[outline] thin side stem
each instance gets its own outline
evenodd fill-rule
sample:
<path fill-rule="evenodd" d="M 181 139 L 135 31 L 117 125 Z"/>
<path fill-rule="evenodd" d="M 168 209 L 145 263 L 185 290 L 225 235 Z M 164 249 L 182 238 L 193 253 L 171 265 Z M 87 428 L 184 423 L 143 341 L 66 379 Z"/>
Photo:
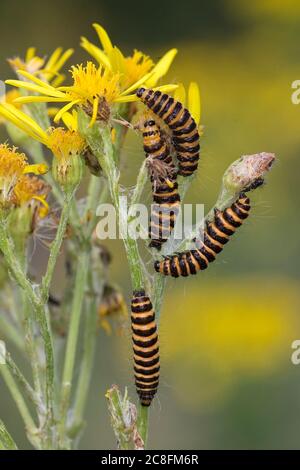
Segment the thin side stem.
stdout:
<path fill-rule="evenodd" d="M 67 194 L 66 193 L 59 224 L 57 230 L 55 238 L 51 246 L 46 272 L 42 280 L 41 290 L 41 294 L 42 302 L 46 303 L 48 299 L 50 287 L 52 280 L 57 260 L 65 234 L 67 225 L 69 218 L 71 207 L 73 200 L 74 193 L 72 192 Z"/>
<path fill-rule="evenodd" d="M 44 348 L 46 360 L 46 389 L 47 411 L 48 419 L 52 420 L 53 414 L 53 391 L 54 369 L 54 359 L 51 333 L 48 325 L 44 307 L 30 282 L 27 278 L 15 254 L 13 241 L 9 235 L 7 229 L 6 219 L 1 218 L 0 223 L 0 248 L 11 271 L 18 284 L 25 292 L 27 297 L 34 309 L 35 316 L 40 328 L 44 344 Z"/>
<path fill-rule="evenodd" d="M 15 402 L 20 414 L 22 418 L 26 429 L 30 436 L 36 434 L 37 430 L 28 408 L 21 393 L 20 392 L 16 383 L 7 365 L 0 365 L 0 372 L 9 390 L 12 397 Z"/>
<path fill-rule="evenodd" d="M 0 422 L 0 441 L 2 448 L 2 450 L 18 450 L 17 446 L 15 442 L 6 428 L 6 427 L 1 419 Z"/>
<path fill-rule="evenodd" d="M 34 385 L 35 390 L 38 395 L 42 397 L 41 371 L 40 368 L 40 363 L 38 357 L 38 341 L 34 337 L 34 322 L 31 313 L 31 305 L 28 300 L 24 291 L 22 291 L 23 303 L 24 307 L 24 320 L 25 340 L 26 350 L 31 366 Z"/>
<path fill-rule="evenodd" d="M 96 342 L 97 324 L 97 304 L 95 299 L 90 301 L 90 305 L 88 313 L 86 317 L 83 342 L 83 354 L 80 368 L 80 372 L 77 387 L 74 404 L 74 426 L 74 430 L 76 431 L 80 429 L 82 425 L 83 415 L 86 403 L 91 380 L 92 374 L 92 369 L 94 358 Z M 70 429 L 69 435 L 71 436 L 72 431 Z"/>
<path fill-rule="evenodd" d="M 32 403 L 38 411 L 42 411 L 42 403 L 31 386 L 18 367 L 13 360 L 9 352 L 6 352 L 6 364 L 10 371 L 12 375 L 18 383 L 24 392 L 27 397 Z M 45 415 L 45 410 L 43 410 L 43 411 Z"/>
<path fill-rule="evenodd" d="M 148 431 L 149 423 L 148 424 L 149 416 L 149 407 L 147 407 L 139 405 L 138 418 L 137 423 L 137 427 L 140 435 L 144 443 L 144 447 L 147 448 L 148 435 Z"/>
<path fill-rule="evenodd" d="M 25 347 L 24 339 L 21 334 L 18 330 L 5 316 L 3 312 L 1 313 L 0 314 L 0 330 L 3 335 L 9 340 L 23 353 L 24 353 Z"/>
<path fill-rule="evenodd" d="M 65 359 L 62 382 L 61 398 L 60 421 L 59 426 L 62 445 L 65 439 L 65 433 L 67 413 L 69 406 L 72 384 L 76 352 L 82 309 L 88 274 L 90 254 L 84 247 L 79 255 L 74 291 L 71 316 L 66 349 Z"/>

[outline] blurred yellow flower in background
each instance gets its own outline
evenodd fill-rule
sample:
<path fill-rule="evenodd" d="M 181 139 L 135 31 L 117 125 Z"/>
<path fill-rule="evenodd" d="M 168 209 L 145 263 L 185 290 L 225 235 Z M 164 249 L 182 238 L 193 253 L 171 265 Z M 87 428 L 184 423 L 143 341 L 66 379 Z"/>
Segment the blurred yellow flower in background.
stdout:
<path fill-rule="evenodd" d="M 33 201 L 37 202 L 38 212 L 39 217 L 43 218 L 47 216 L 49 211 L 49 206 L 46 200 L 50 190 L 50 186 L 46 185 L 44 181 L 34 176 L 24 175 L 19 178 L 17 183 L 14 188 L 14 198 L 16 205 L 21 207 L 28 206 L 32 206 Z"/>
<path fill-rule="evenodd" d="M 17 148 L 8 146 L 7 144 L 0 144 L 0 205 L 1 209 L 10 207 L 11 205 L 15 203 L 13 191 L 22 176 L 30 173 L 38 175 L 44 174 L 48 171 L 48 167 L 44 164 L 37 164 L 29 165 L 28 162 L 27 157 L 24 153 L 18 152 Z"/>
<path fill-rule="evenodd" d="M 201 286 L 190 288 L 185 294 L 175 289 L 167 300 L 161 328 L 163 354 L 165 355 L 165 369 L 170 369 L 176 384 L 174 392 L 187 407 L 214 406 L 225 399 L 237 383 L 247 377 L 257 378 L 280 371 L 283 365 L 290 366 L 291 344 L 300 329 L 300 322 L 297 317 L 299 306 L 298 292 L 299 284 L 286 279 L 260 279 L 247 277 L 242 280 L 234 279 L 223 281 L 221 285 L 210 281 L 203 286 L 203 295 L 201 295 Z M 166 335 L 168 340 L 164 341 Z"/>
<path fill-rule="evenodd" d="M 9 64 L 15 72 L 22 70 L 34 75 L 38 75 L 40 79 L 50 83 L 51 82 L 53 86 L 57 86 L 63 82 L 65 77 L 60 71 L 67 61 L 75 51 L 73 49 L 69 49 L 64 52 L 62 48 L 60 47 L 55 50 L 47 60 L 36 55 L 36 47 L 32 47 L 27 50 L 24 60 L 18 57 L 8 59 Z"/>
<path fill-rule="evenodd" d="M 254 0 L 251 2 L 242 2 L 235 0 L 231 0 L 234 9 L 238 11 L 241 10 L 248 14 L 261 17 L 267 15 L 274 18 L 278 18 L 281 20 L 286 19 L 290 21 L 293 17 L 295 18 L 299 17 L 300 11 L 300 4 L 298 0 L 286 0 L 283 2 L 280 0 Z"/>

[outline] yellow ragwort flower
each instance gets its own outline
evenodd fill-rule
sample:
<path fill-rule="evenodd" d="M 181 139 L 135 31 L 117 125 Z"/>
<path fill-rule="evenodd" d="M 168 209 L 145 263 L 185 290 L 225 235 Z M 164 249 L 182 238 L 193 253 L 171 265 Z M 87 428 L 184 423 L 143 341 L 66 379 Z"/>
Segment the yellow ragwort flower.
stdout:
<path fill-rule="evenodd" d="M 1 95 L 0 102 L 1 103 L 6 103 L 13 104 L 16 108 L 20 109 L 22 106 L 22 105 L 18 103 L 14 103 L 14 100 L 21 96 L 20 95 L 19 91 L 15 89 L 12 89 L 2 96 Z M 4 117 L 0 116 L 0 124 L 4 124 L 6 121 L 6 119 Z"/>
<path fill-rule="evenodd" d="M 81 65 L 73 66 L 71 71 L 73 82 L 72 86 L 56 87 L 52 86 L 44 82 L 35 76 L 25 71 L 19 71 L 19 74 L 26 78 L 26 81 L 16 80 L 7 80 L 6 83 L 19 88 L 36 93 L 41 96 L 22 96 L 15 101 L 18 103 L 43 102 L 67 103 L 55 116 L 54 121 L 58 122 L 66 112 L 75 106 L 82 106 L 91 116 L 91 126 L 95 123 L 97 119 L 107 121 L 110 114 L 111 105 L 114 103 L 136 101 L 137 97 L 131 93 L 146 82 L 151 77 L 152 72 L 147 74 L 125 90 L 122 90 L 120 79 L 121 76 L 119 72 L 115 73 L 102 66 L 97 67 L 92 62 L 88 62 L 86 66 Z M 177 88 L 177 85 L 166 85 L 155 88 L 164 91 L 172 91 Z"/>
<path fill-rule="evenodd" d="M 61 160 L 65 158 L 68 159 L 72 155 L 81 155 L 83 152 L 86 146 L 85 140 L 81 137 L 79 133 L 73 130 L 67 130 L 63 128 L 59 127 L 50 129 L 48 134 L 47 141 L 47 146 L 51 149 L 53 153 L 57 158 Z"/>
<path fill-rule="evenodd" d="M 37 208 L 39 217 L 42 218 L 46 217 L 49 211 L 49 206 L 46 200 L 49 192 L 50 188 L 44 181 L 34 176 L 22 175 L 17 182 L 14 188 L 13 195 L 13 199 L 16 206 L 21 207 L 27 206 L 33 209 Z"/>
<path fill-rule="evenodd" d="M 31 173 L 39 175 L 47 172 L 48 168 L 45 164 L 39 164 L 29 165 L 26 155 L 17 151 L 16 147 L 10 147 L 6 144 L 1 144 L 0 147 L 0 207 L 8 207 L 13 201 L 12 197 L 14 188 L 21 177 L 25 174 Z"/>
<path fill-rule="evenodd" d="M 54 159 L 52 169 L 53 175 L 57 182 L 66 189 L 71 189 L 80 181 L 82 174 L 82 167 L 83 163 L 81 157 L 84 153 L 86 146 L 86 142 L 77 131 L 71 126 L 67 129 L 61 127 L 57 128 L 52 127 L 45 131 L 30 117 L 20 110 L 17 110 L 14 106 L 7 104 L 2 104 L 0 107 L 0 114 L 32 138 L 38 141 L 50 149 L 56 158 Z M 75 114 L 71 123 L 75 127 Z"/>
<path fill-rule="evenodd" d="M 74 51 L 73 49 L 69 49 L 64 52 L 61 47 L 57 48 L 51 55 L 49 59 L 47 60 L 36 55 L 36 48 L 32 47 L 27 50 L 26 55 L 24 60 L 19 57 L 8 59 L 8 61 L 14 71 L 18 73 L 22 70 L 34 75 L 38 75 L 43 80 L 50 83 L 51 82 L 53 86 L 57 86 L 63 82 L 65 77 L 60 71 L 69 58 L 70 58 Z"/>
<path fill-rule="evenodd" d="M 155 86 L 160 78 L 166 75 L 177 53 L 177 49 L 174 48 L 170 50 L 155 64 L 151 58 L 142 52 L 135 49 L 132 55 L 126 57 L 117 46 L 114 45 L 105 29 L 100 24 L 93 24 L 103 49 L 101 49 L 89 41 L 84 37 L 81 38 L 81 45 L 98 63 L 114 73 L 121 73 L 121 84 L 124 89 L 138 81 L 151 71 L 153 73 L 144 84 L 146 87 L 151 88 Z"/>
<path fill-rule="evenodd" d="M 9 121 L 24 132 L 30 137 L 38 141 L 50 149 L 57 159 L 67 158 L 71 155 L 81 155 L 86 145 L 85 141 L 77 131 L 77 115 L 68 113 L 69 122 L 68 129 L 60 128 L 51 128 L 47 131 L 45 131 L 29 116 L 22 111 L 7 103 L 0 104 L 0 116 L 1 116 Z"/>

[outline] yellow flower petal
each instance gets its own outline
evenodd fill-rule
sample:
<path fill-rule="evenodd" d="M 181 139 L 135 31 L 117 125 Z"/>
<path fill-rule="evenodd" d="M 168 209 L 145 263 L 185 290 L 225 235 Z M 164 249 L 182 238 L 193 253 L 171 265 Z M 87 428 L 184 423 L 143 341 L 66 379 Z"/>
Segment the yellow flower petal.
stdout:
<path fill-rule="evenodd" d="M 137 94 L 132 94 L 123 96 L 121 96 L 115 99 L 114 101 L 118 103 L 123 103 L 139 101 L 139 98 L 135 95 Z M 167 85 L 159 86 L 152 89 L 155 91 L 160 91 L 164 93 L 170 93 L 174 91 L 178 88 L 178 85 L 172 84 Z"/>
<path fill-rule="evenodd" d="M 55 123 L 59 122 L 59 121 L 62 117 L 64 113 L 68 111 L 75 105 L 80 102 L 82 101 L 80 100 L 77 100 L 73 101 L 64 106 L 57 114 L 54 119 L 54 121 Z"/>
<path fill-rule="evenodd" d="M 57 103 L 66 102 L 66 98 L 65 96 L 61 98 L 54 98 L 46 96 L 23 96 L 25 97 L 20 97 L 14 100 L 13 102 L 23 104 L 35 102 L 55 102 Z"/>
<path fill-rule="evenodd" d="M 107 55 L 99 48 L 93 44 L 84 37 L 82 37 L 81 40 L 81 47 L 85 49 L 90 55 L 96 59 L 98 63 L 103 65 L 109 69 L 110 71 L 111 67 L 112 69 L 110 61 Z"/>
<path fill-rule="evenodd" d="M 17 127 L 23 131 L 31 137 L 38 140 L 36 134 L 30 129 L 29 129 L 27 125 L 26 125 L 18 119 L 6 109 L 1 105 L 0 106 L 0 115 L 4 117 L 4 118 L 12 123 Z"/>
<path fill-rule="evenodd" d="M 118 47 L 116 46 L 115 45 L 109 54 L 109 58 L 111 65 L 113 71 L 117 73 L 123 74 L 126 72 L 125 63 L 125 59 L 122 53 Z"/>
<path fill-rule="evenodd" d="M 110 53 L 113 47 L 113 46 L 108 34 L 104 28 L 100 25 L 96 23 L 94 23 L 93 26 L 96 31 L 100 41 L 103 47 L 104 51 L 108 54 Z"/>
<path fill-rule="evenodd" d="M 178 85 L 176 84 L 167 84 L 169 85 L 164 85 L 156 87 L 153 88 L 154 91 L 160 91 L 164 93 L 170 93 L 174 91 L 178 88 Z"/>
<path fill-rule="evenodd" d="M 51 91 L 53 88 L 53 87 L 44 81 L 40 79 L 34 75 L 29 73 L 29 72 L 21 70 L 20 69 L 17 73 L 21 75 L 30 80 L 39 86 L 44 87 L 48 90 L 50 89 Z"/>
<path fill-rule="evenodd" d="M 47 135 L 45 131 L 30 117 L 23 112 L 12 105 L 5 103 L 0 106 L 0 113 L 13 123 L 18 127 L 26 132 L 27 134 L 43 143 L 47 142 Z"/>
<path fill-rule="evenodd" d="M 27 174 L 31 173 L 37 175 L 42 175 L 48 172 L 49 169 L 47 165 L 45 164 L 31 164 L 33 165 L 28 165 L 24 168 L 23 173 L 23 174 Z"/>
<path fill-rule="evenodd" d="M 134 102 L 139 100 L 136 94 L 133 94 L 129 95 L 121 96 L 115 99 L 116 104 L 117 103 L 121 103 Z"/>
<path fill-rule="evenodd" d="M 116 140 L 116 129 L 114 128 L 112 128 L 111 133 L 111 139 L 114 144 Z"/>
<path fill-rule="evenodd" d="M 51 55 L 48 61 L 47 60 L 46 68 L 51 69 L 57 61 L 62 53 L 63 49 L 62 47 L 58 47 L 58 48 L 54 50 L 54 51 Z"/>
<path fill-rule="evenodd" d="M 23 88 L 27 90 L 35 92 L 41 94 L 59 98 L 60 97 L 62 96 L 62 93 L 56 90 L 43 82 L 44 86 L 39 86 L 34 83 L 24 82 L 26 81 L 14 80 L 7 80 L 5 83 L 9 85 L 14 86 L 18 88 Z"/>
<path fill-rule="evenodd" d="M 63 74 L 59 73 L 52 81 L 51 79 L 51 86 L 56 87 L 54 88 L 58 88 L 61 84 L 62 83 L 65 81 L 66 76 Z"/>
<path fill-rule="evenodd" d="M 188 94 L 188 104 L 189 110 L 195 121 L 198 126 L 200 122 L 201 112 L 201 104 L 200 93 L 199 88 L 196 82 L 191 82 L 189 87 Z"/>
<path fill-rule="evenodd" d="M 184 85 L 181 83 L 180 83 L 174 93 L 174 99 L 180 102 L 185 106 L 186 100 L 186 93 Z"/>
<path fill-rule="evenodd" d="M 47 113 L 49 117 L 54 117 L 57 113 L 58 111 L 59 113 L 59 108 L 55 107 L 48 107 L 47 109 Z"/>
<path fill-rule="evenodd" d="M 91 120 L 89 124 L 89 127 L 92 127 L 95 123 L 97 118 L 99 103 L 99 97 L 96 97 L 93 102 L 93 111 Z"/>
<path fill-rule="evenodd" d="M 69 130 L 73 131 L 77 131 L 78 129 L 78 116 L 76 111 L 74 110 L 73 109 L 72 113 L 68 112 L 65 112 L 62 117 L 62 119 L 65 125 Z"/>
<path fill-rule="evenodd" d="M 146 81 L 147 81 L 149 77 L 151 77 L 153 72 L 149 72 L 149 73 L 145 75 L 145 76 L 141 78 L 136 82 L 120 94 L 120 96 L 122 96 L 130 93 L 138 88 L 142 85 L 144 85 Z"/>
<path fill-rule="evenodd" d="M 47 216 L 49 212 L 49 204 L 46 202 L 45 197 L 46 196 L 38 196 L 34 195 L 33 198 L 41 203 L 43 207 L 40 208 L 38 212 L 41 219 Z"/>
<path fill-rule="evenodd" d="M 54 75 L 56 73 L 62 68 L 69 58 L 73 55 L 74 51 L 74 49 L 69 48 L 71 49 L 66 50 L 61 56 L 54 64 L 48 63 L 46 64 L 45 68 Z"/>
<path fill-rule="evenodd" d="M 25 62 L 27 63 L 32 59 L 33 59 L 36 54 L 36 48 L 34 47 L 30 47 L 29 49 L 28 47 L 25 58 Z"/>
<path fill-rule="evenodd" d="M 150 79 L 146 82 L 147 87 L 151 88 L 155 86 L 159 79 L 163 77 L 168 71 L 178 51 L 177 49 L 173 48 L 173 49 L 169 50 L 158 62 L 152 70 L 153 74 Z"/>

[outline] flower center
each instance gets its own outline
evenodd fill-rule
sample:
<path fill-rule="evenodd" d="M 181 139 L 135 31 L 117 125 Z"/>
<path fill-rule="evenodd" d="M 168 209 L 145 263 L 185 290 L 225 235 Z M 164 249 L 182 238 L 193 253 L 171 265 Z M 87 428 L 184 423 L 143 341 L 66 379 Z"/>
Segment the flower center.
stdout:
<path fill-rule="evenodd" d="M 119 86 L 120 74 L 114 74 L 105 69 L 101 66 L 97 68 L 92 62 L 88 62 L 86 66 L 80 65 L 72 67 L 73 86 L 68 87 L 67 93 L 71 98 L 73 100 L 81 99 L 87 103 L 93 103 L 95 98 L 96 97 L 105 99 L 108 104 L 114 101 L 114 99 L 120 94 Z"/>
<path fill-rule="evenodd" d="M 85 141 L 77 131 L 66 130 L 62 128 L 56 128 L 50 130 L 49 137 L 49 146 L 56 157 L 60 160 L 68 160 L 72 156 L 77 155 L 81 155 L 86 145 Z"/>

